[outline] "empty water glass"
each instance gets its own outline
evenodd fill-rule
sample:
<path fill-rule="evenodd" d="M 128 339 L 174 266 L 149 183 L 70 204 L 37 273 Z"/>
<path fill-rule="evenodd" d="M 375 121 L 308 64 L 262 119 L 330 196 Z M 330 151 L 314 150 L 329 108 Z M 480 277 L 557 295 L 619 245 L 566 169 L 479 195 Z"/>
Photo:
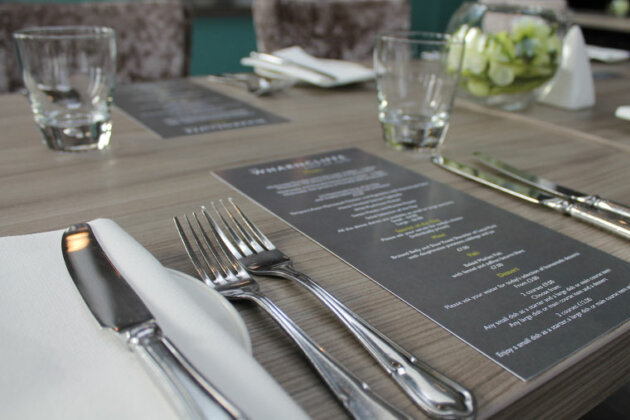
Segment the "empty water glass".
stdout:
<path fill-rule="evenodd" d="M 379 34 L 374 54 L 374 66 L 377 83 L 379 120 L 382 126 L 384 138 L 387 144 L 395 149 L 406 150 L 437 151 L 441 145 L 448 128 L 451 111 L 460 74 L 463 52 L 463 41 L 454 39 L 448 35 L 439 33 L 403 31 Z"/>
<path fill-rule="evenodd" d="M 51 150 L 74 151 L 96 149 L 103 149 L 109 145 L 112 126 L 110 114 L 116 71 L 116 47 L 114 30 L 110 28 L 81 26 L 59 26 L 55 27 L 36 27 L 23 29 L 14 33 L 23 78 L 28 94 L 35 120 L 43 135 L 44 142 Z"/>

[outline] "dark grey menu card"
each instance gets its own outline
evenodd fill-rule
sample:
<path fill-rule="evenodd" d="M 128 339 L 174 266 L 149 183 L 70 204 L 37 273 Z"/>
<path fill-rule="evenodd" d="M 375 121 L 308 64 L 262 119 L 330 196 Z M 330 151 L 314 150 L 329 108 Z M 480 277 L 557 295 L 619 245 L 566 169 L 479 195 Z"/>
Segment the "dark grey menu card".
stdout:
<path fill-rule="evenodd" d="M 630 316 L 630 264 L 605 253 L 385 160 L 356 149 L 343 150 L 233 169 L 217 171 L 217 175 L 365 274 L 391 292 L 522 379 L 530 379 L 598 337 L 626 321 Z"/>
<path fill-rule="evenodd" d="M 168 81 L 140 83 L 118 86 L 115 95 L 115 104 L 161 137 L 166 138 L 254 126 L 287 121 L 287 120 L 185 79 L 177 79 Z"/>

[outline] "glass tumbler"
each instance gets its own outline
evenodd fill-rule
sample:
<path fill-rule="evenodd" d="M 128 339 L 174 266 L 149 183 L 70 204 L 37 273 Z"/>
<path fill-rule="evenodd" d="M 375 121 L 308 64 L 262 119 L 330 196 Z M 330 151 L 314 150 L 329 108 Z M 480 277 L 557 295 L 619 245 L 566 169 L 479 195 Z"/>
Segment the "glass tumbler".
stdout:
<path fill-rule="evenodd" d="M 378 114 L 386 143 L 395 149 L 434 152 L 438 150 L 442 144 L 449 125 L 450 115 L 460 74 L 465 41 L 456 39 L 446 34 L 425 32 L 412 32 L 404 31 L 379 34 L 374 53 L 374 67 L 376 75 L 378 100 Z"/>
<path fill-rule="evenodd" d="M 42 133 L 44 142 L 50 149 L 62 151 L 77 151 L 106 148 L 110 142 L 112 126 L 110 112 L 115 82 L 116 66 L 116 50 L 115 33 L 113 29 L 104 27 L 74 26 L 57 26 L 53 27 L 36 27 L 19 30 L 13 34 L 16 45 L 23 78 L 25 84 L 34 118 Z"/>

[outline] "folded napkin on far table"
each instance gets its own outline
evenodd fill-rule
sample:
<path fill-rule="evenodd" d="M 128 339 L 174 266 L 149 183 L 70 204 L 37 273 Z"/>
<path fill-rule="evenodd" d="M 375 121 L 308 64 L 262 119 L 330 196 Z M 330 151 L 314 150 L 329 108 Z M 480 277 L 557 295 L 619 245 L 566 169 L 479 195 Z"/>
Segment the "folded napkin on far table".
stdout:
<path fill-rule="evenodd" d="M 337 80 L 333 80 L 315 72 L 302 67 L 289 64 L 275 64 L 250 56 L 241 59 L 241 64 L 247 66 L 253 66 L 257 74 L 269 77 L 287 77 L 322 87 L 333 87 L 366 81 L 374 79 L 374 74 L 373 70 L 353 62 L 337 60 L 316 58 L 308 54 L 299 45 L 272 52 L 276 56 L 333 75 Z"/>
<path fill-rule="evenodd" d="M 113 331 L 101 328 L 81 297 L 66 269 L 61 250 L 62 230 L 29 235 L 0 238 L 0 335 L 3 341 L 0 350 L 0 419 L 177 419 L 177 414 L 142 362 Z M 143 247 L 111 220 L 99 219 L 90 223 L 99 241 L 112 261 L 153 313 L 165 334 L 194 366 L 252 419 L 307 418 L 304 413 L 252 357 L 249 339 L 243 322 L 231 305 L 220 295 L 195 279 L 164 267 Z"/>
<path fill-rule="evenodd" d="M 606 63 L 617 63 L 629 60 L 630 58 L 630 51 L 612 48 L 610 48 L 592 45 L 586 45 L 586 49 L 589 59 L 599 61 Z"/>
<path fill-rule="evenodd" d="M 615 115 L 616 117 L 621 119 L 630 120 L 630 106 L 626 105 L 622 105 L 624 106 L 619 106 L 616 110 Z"/>

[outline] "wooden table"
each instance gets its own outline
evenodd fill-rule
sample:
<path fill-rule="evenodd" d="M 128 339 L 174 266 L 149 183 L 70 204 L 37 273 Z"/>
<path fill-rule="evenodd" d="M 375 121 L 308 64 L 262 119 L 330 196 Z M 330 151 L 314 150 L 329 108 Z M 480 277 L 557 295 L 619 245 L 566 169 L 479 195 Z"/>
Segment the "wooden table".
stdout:
<path fill-rule="evenodd" d="M 114 134 L 111 148 L 103 153 L 60 154 L 49 151 L 42 145 L 25 98 L 19 95 L 0 96 L 0 236 L 63 228 L 75 222 L 102 217 L 112 218 L 152 252 L 164 265 L 193 274 L 170 218 L 193 210 L 203 203 L 232 195 L 280 248 L 289 251 L 299 269 L 306 271 L 343 302 L 424 361 L 473 390 L 479 404 L 479 418 L 575 418 L 590 409 L 630 379 L 630 323 L 623 325 L 529 382 L 524 383 L 272 215 L 209 175 L 214 170 L 348 147 L 358 147 L 468 193 L 630 262 L 629 242 L 576 221 L 475 184 L 436 167 L 423 155 L 393 151 L 385 147 L 376 117 L 376 99 L 373 84 L 331 90 L 300 87 L 266 98 L 256 98 L 236 88 L 216 85 L 212 88 L 290 119 L 285 123 L 163 140 L 120 111 L 114 108 Z M 617 120 L 598 106 L 587 112 L 598 116 L 589 122 L 575 114 L 538 105 L 525 114 L 506 114 L 457 103 L 444 153 L 467 159 L 474 150 L 486 151 L 518 165 L 585 191 L 594 191 L 620 202 L 630 202 L 630 122 Z M 375 391 L 418 419 L 424 417 L 375 364 L 322 305 L 296 285 L 276 280 L 263 280 L 263 289 L 332 355 L 371 384 Z M 335 419 L 347 416 L 285 336 L 261 310 L 246 304 L 237 304 L 252 336 L 255 357 L 314 419 Z M 606 92 L 613 97 L 621 90 L 627 92 L 628 78 L 621 78 Z M 538 116 L 557 115 L 546 121 Z M 601 101 L 608 108 L 609 96 Z"/>
<path fill-rule="evenodd" d="M 614 117 L 616 108 L 623 105 L 630 105 L 630 64 L 626 62 L 614 64 L 608 64 L 591 62 L 591 67 L 596 85 L 596 106 L 571 111 L 553 107 L 540 105 L 532 107 L 522 112 L 508 114 L 487 109 L 481 110 L 517 120 L 526 121 L 553 130 L 558 130 L 578 135 L 599 143 L 605 143 L 617 146 L 625 146 L 625 150 L 630 150 L 630 132 L 628 124 Z"/>

